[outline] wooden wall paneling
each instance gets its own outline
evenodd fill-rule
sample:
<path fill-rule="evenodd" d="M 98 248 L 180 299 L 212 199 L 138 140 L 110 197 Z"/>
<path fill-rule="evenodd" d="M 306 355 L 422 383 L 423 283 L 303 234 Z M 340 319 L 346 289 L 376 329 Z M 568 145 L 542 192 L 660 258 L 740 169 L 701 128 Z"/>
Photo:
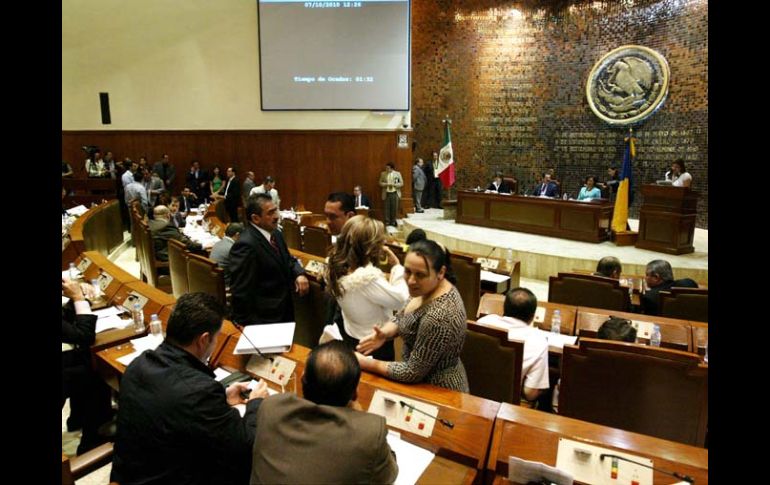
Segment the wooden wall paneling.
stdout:
<path fill-rule="evenodd" d="M 103 150 L 111 150 L 119 161 L 127 156 L 134 160 L 145 154 L 150 165 L 159 160 L 163 153 L 167 153 L 177 172 L 174 193 L 180 192 L 191 160 L 198 159 L 203 169 L 208 170 L 218 164 L 223 170 L 232 162 L 237 162 L 238 176 L 242 181 L 246 171 L 254 171 L 258 184 L 267 174 L 275 177 L 284 208 L 304 204 L 306 209 L 320 214 L 329 192 L 341 190 L 352 192 L 352 186 L 359 183 L 378 208 L 382 205 L 378 180 L 385 163 L 393 162 L 404 177 L 405 184 L 402 190 L 402 211 L 406 206 L 406 199 L 411 197 L 411 132 L 403 132 L 409 134 L 410 144 L 407 149 L 397 149 L 397 134 L 401 131 L 371 130 L 246 130 L 157 131 L 144 130 L 140 131 L 62 131 L 62 156 L 73 166 L 77 178 L 85 178 L 83 167 L 86 155 L 80 147 L 84 145 L 97 145 Z"/>

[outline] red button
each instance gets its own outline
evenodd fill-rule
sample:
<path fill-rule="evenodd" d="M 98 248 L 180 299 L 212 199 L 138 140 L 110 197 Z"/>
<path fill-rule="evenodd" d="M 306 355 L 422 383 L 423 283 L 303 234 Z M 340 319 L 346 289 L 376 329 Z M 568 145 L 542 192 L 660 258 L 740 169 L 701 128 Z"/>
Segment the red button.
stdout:
<path fill-rule="evenodd" d="M 418 428 L 419 430 L 423 430 L 424 428 L 424 422 L 420 422 L 422 423 L 419 423 Z"/>
<path fill-rule="evenodd" d="M 411 420 L 411 416 L 409 415 L 408 414 L 405 418 L 405 421 L 409 422 Z"/>

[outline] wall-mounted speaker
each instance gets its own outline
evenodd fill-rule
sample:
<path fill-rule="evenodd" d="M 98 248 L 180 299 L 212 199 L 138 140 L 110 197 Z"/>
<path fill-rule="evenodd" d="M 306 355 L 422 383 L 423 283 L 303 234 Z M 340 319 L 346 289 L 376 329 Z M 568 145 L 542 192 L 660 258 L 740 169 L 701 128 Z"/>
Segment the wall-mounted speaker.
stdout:
<path fill-rule="evenodd" d="M 109 101 L 109 94 L 105 92 L 101 92 L 99 95 L 100 100 L 101 114 L 102 124 L 111 124 L 111 119 Z"/>

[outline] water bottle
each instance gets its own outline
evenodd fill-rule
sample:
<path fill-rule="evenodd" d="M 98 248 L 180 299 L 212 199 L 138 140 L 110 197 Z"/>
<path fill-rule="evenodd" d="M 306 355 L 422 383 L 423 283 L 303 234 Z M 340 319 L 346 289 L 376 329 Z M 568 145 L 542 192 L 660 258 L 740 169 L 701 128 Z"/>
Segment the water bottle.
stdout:
<path fill-rule="evenodd" d="M 567 200 L 569 199 L 568 195 L 569 194 L 565 192 L 563 195 L 563 200 Z"/>
<path fill-rule="evenodd" d="M 101 294 L 101 290 L 98 279 L 96 278 L 95 278 L 91 280 L 91 284 L 93 289 L 93 296 L 94 300 L 96 300 L 100 299 Z"/>
<path fill-rule="evenodd" d="M 561 313 L 558 309 L 553 312 L 551 320 L 551 334 L 560 334 L 561 318 Z"/>
<path fill-rule="evenodd" d="M 132 314 L 134 325 L 134 330 L 137 335 L 145 331 L 143 311 L 140 305 L 138 302 L 134 304 Z"/>
<path fill-rule="evenodd" d="M 507 269 L 508 271 L 512 270 L 513 266 L 513 252 L 511 248 L 506 249 L 506 259 Z"/>
<path fill-rule="evenodd" d="M 659 325 L 655 324 L 651 333 L 650 340 L 650 346 L 659 347 L 660 347 L 661 340 L 661 336 L 660 329 Z"/>
<path fill-rule="evenodd" d="M 162 340 L 163 338 L 162 323 L 157 314 L 152 314 L 151 317 L 150 328 L 150 332 L 153 336 Z"/>
<path fill-rule="evenodd" d="M 707 340 L 706 345 L 704 359 L 704 363 L 708 364 L 708 342 Z"/>
<path fill-rule="evenodd" d="M 69 263 L 69 271 L 68 269 L 70 281 L 71 280 L 73 280 L 77 279 L 77 270 L 74 262 L 70 262 L 72 263 Z"/>

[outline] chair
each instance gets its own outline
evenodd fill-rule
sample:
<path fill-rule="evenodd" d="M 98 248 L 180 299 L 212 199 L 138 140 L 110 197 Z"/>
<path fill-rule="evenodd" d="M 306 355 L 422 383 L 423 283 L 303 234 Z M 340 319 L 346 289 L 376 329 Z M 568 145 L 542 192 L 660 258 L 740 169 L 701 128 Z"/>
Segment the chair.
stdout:
<path fill-rule="evenodd" d="M 158 275 L 158 268 L 168 268 L 169 262 L 157 261 L 155 258 L 154 242 L 148 225 L 142 221 L 138 221 L 138 227 L 137 231 L 139 238 L 139 244 L 136 246 L 141 246 L 140 255 L 140 267 L 142 272 L 143 280 L 156 288 L 169 293 L 172 292 L 170 276 L 166 275 Z"/>
<path fill-rule="evenodd" d="M 457 280 L 456 286 L 462 298 L 466 312 L 466 316 L 471 316 L 475 315 L 478 309 L 480 300 L 480 274 L 481 268 L 479 263 L 475 262 L 472 256 L 450 253 L 451 265 L 454 270 Z"/>
<path fill-rule="evenodd" d="M 479 306 L 477 311 L 476 318 L 480 318 L 490 314 L 503 315 L 504 303 L 506 295 L 494 293 L 486 293 L 481 296 Z"/>
<path fill-rule="evenodd" d="M 283 234 L 287 247 L 291 249 L 302 250 L 302 235 L 299 226 L 296 221 L 289 219 L 282 220 Z"/>
<path fill-rule="evenodd" d="M 708 322 L 708 288 L 695 288 L 673 287 L 668 291 L 659 291 L 660 312 L 661 316 L 704 322 Z"/>
<path fill-rule="evenodd" d="M 190 253 L 187 258 L 188 292 L 201 292 L 209 294 L 215 297 L 224 307 L 226 304 L 226 294 L 224 276 L 224 272 L 222 268 L 218 267 L 217 263 L 205 257 Z"/>
<path fill-rule="evenodd" d="M 88 451 L 80 455 L 70 458 L 62 453 L 62 485 L 74 485 L 75 481 L 94 471 L 112 461 L 113 451 L 113 442 L 107 442 Z"/>
<path fill-rule="evenodd" d="M 560 273 L 556 276 L 549 277 L 549 285 L 548 302 L 579 306 L 585 306 L 622 311 L 629 311 L 630 301 L 628 290 L 620 285 L 619 280 L 605 277 L 573 273 Z"/>
<path fill-rule="evenodd" d="M 231 221 L 227 213 L 224 202 L 224 199 L 218 199 L 211 205 L 214 207 L 214 211 L 217 218 L 221 221 L 239 222 L 237 221 Z"/>
<path fill-rule="evenodd" d="M 304 230 L 303 241 L 303 251 L 310 254 L 322 257 L 326 257 L 328 253 L 328 250 L 331 245 L 331 235 L 324 229 L 312 226 L 306 226 Z"/>
<path fill-rule="evenodd" d="M 503 181 L 507 183 L 511 186 L 511 193 L 514 194 L 518 194 L 518 182 L 516 178 L 514 177 L 503 177 Z"/>
<path fill-rule="evenodd" d="M 498 402 L 507 402 L 518 405 L 521 397 L 522 379 L 523 342 L 517 341 L 509 341 L 505 330 L 485 326 L 468 320 L 466 337 L 460 358 L 466 370 L 471 394 Z"/>
<path fill-rule="evenodd" d="M 585 307 L 579 307 L 576 320 L 575 334 L 582 337 L 598 338 L 598 331 L 602 324 L 612 316 L 648 324 L 647 331 L 651 324 L 658 324 L 661 332 L 661 347 L 689 352 L 694 352 L 691 324 L 687 321 L 632 313 L 618 312 L 609 312 L 605 310 Z M 637 343 L 649 343 L 649 336 L 642 331 L 643 327 L 640 327 L 637 332 Z"/>
<path fill-rule="evenodd" d="M 173 296 L 177 299 L 189 291 L 187 265 L 187 256 L 186 245 L 180 241 L 174 240 L 168 240 L 168 247 L 169 269 Z"/>
<path fill-rule="evenodd" d="M 309 292 L 305 296 L 301 297 L 292 291 L 292 297 L 293 301 L 296 326 L 294 338 L 294 342 L 312 349 L 317 345 L 323 331 L 324 325 L 324 317 L 326 314 L 328 298 L 332 298 L 328 292 L 324 291 L 314 276 L 308 274 L 309 286 Z"/>
<path fill-rule="evenodd" d="M 563 350 L 559 402 L 559 413 L 565 416 L 696 446 L 704 446 L 708 416 L 708 366 L 702 364 L 699 356 L 680 351 L 621 342 L 581 338 L 578 346 L 565 345 Z"/>

